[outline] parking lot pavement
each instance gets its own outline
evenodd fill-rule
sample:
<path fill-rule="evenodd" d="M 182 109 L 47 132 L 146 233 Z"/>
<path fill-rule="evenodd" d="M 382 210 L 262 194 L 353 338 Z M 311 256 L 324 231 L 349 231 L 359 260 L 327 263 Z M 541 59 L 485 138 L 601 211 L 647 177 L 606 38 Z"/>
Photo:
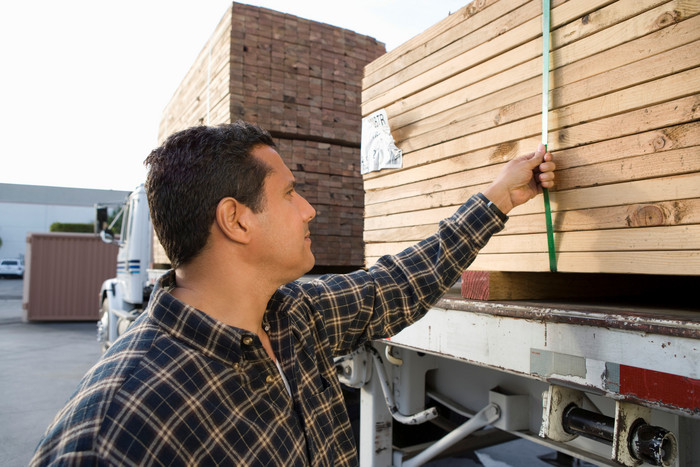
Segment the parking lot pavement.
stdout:
<path fill-rule="evenodd" d="M 100 356 L 100 349 L 96 339 L 96 325 L 92 322 L 68 323 L 22 323 L 22 279 L 2 279 L 0 283 L 0 421 L 0 466 L 27 466 L 37 444 L 51 421 L 74 391 L 80 379 Z"/>
<path fill-rule="evenodd" d="M 16 321 L 21 320 L 22 314 L 22 308 L 23 280 L 16 278 L 4 278 L 0 277 L 0 323 L 8 321 Z"/>

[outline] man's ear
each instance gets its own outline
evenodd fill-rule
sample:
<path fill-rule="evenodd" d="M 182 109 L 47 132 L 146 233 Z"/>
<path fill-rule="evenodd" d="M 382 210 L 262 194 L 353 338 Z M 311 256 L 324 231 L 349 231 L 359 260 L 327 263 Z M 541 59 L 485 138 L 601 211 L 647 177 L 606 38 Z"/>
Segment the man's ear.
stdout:
<path fill-rule="evenodd" d="M 219 228 L 226 237 L 235 242 L 245 244 L 249 242 L 250 238 L 250 231 L 249 218 L 250 212 L 249 208 L 231 197 L 227 197 L 220 200 L 216 209 L 216 221 Z"/>

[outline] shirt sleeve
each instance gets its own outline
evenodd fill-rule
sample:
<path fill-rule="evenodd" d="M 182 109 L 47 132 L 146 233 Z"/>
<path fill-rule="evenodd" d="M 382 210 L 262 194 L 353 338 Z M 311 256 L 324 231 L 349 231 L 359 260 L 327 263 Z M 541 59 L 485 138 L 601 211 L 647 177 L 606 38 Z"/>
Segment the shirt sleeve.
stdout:
<path fill-rule="evenodd" d="M 339 355 L 352 351 L 365 341 L 392 336 L 424 315 L 459 278 L 493 234 L 503 229 L 507 217 L 493 205 L 481 193 L 473 196 L 450 217 L 440 222 L 437 233 L 396 255 L 385 255 L 366 271 L 358 271 L 350 274 L 325 276 L 300 286 L 313 320 L 323 320 L 317 327 L 322 327 L 334 354 Z"/>

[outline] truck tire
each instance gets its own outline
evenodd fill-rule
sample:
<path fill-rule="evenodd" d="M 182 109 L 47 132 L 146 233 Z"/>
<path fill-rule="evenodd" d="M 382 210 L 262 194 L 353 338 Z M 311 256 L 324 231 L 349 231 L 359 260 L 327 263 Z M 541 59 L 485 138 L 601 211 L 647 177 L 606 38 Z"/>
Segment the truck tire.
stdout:
<path fill-rule="evenodd" d="M 100 325 L 100 332 L 102 336 L 102 340 L 100 341 L 101 353 L 104 354 L 109 347 L 110 324 L 109 315 L 109 300 L 105 297 L 102 301 L 100 309 L 99 317 Z"/>

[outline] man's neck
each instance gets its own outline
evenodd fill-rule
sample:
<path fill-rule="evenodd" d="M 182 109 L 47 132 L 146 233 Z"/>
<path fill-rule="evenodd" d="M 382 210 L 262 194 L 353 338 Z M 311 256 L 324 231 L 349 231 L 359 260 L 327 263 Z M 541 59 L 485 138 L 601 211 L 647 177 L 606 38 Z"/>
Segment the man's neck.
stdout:
<path fill-rule="evenodd" d="M 173 296 L 224 323 L 233 326 L 261 335 L 262 331 L 262 321 L 267 305 L 276 287 L 266 284 L 250 274 L 238 274 L 229 270 L 224 271 L 211 264 L 201 268 L 198 264 L 189 264 L 176 270 L 176 287 L 172 292 Z"/>

